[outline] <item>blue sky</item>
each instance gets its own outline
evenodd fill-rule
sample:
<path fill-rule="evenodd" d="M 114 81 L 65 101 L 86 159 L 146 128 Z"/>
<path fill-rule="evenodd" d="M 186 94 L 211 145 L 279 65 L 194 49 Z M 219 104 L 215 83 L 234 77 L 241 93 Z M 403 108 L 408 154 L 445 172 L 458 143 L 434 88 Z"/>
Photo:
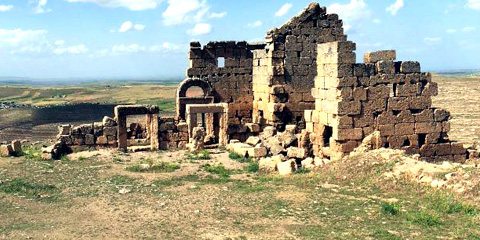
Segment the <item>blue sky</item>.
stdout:
<path fill-rule="evenodd" d="M 262 41 L 268 29 L 280 26 L 309 4 L 311 0 L 245 0 L 239 1 L 219 0 L 0 0 L 0 76 L 9 76 L 39 78 L 148 78 L 183 77 L 187 64 L 186 54 L 190 40 L 197 40 L 203 43 L 214 40 L 235 40 Z M 353 0 L 329 1 L 321 1 L 329 13 L 339 13 L 349 38 L 357 43 L 357 58 L 360 63 L 364 52 L 373 50 L 396 49 L 398 60 L 419 60 L 424 70 L 480 69 L 480 0 Z"/>

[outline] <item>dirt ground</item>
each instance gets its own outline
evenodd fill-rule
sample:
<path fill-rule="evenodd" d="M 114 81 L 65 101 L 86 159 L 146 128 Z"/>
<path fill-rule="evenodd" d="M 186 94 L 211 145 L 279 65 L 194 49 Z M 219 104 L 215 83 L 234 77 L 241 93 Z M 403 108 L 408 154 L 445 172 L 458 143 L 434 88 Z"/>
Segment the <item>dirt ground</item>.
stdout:
<path fill-rule="evenodd" d="M 385 172 L 393 171 L 395 162 L 380 159 L 378 154 L 357 156 L 340 163 L 334 163 L 316 172 L 296 174 L 290 177 L 258 174 L 254 164 L 247 159 L 231 160 L 228 152 L 219 150 L 211 151 L 209 159 L 201 160 L 199 156 L 180 151 L 168 152 L 142 152 L 125 154 L 110 150 L 75 153 L 59 161 L 46 162 L 24 158 L 0 158 L 0 239 L 346 239 L 476 239 L 480 237 L 480 218 L 475 203 L 478 195 L 458 195 L 442 189 L 434 190 L 421 184 L 403 180 L 402 176 L 384 178 Z M 155 172 L 139 171 L 138 167 L 146 163 L 168 163 L 167 167 L 158 168 Z"/>

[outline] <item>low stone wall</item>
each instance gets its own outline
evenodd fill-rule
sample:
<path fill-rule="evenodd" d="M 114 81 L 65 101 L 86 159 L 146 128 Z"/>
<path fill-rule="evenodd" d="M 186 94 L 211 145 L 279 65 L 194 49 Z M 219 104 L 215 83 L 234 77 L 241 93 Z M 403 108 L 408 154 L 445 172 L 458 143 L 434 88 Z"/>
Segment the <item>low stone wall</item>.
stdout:
<path fill-rule="evenodd" d="M 118 146 L 117 139 L 117 132 L 118 130 L 116 121 L 112 118 L 108 117 L 104 117 L 103 122 L 96 122 L 88 124 L 83 124 L 78 126 L 66 125 L 59 126 L 59 134 L 56 138 L 69 146 L 98 146 L 111 147 L 113 148 Z"/>

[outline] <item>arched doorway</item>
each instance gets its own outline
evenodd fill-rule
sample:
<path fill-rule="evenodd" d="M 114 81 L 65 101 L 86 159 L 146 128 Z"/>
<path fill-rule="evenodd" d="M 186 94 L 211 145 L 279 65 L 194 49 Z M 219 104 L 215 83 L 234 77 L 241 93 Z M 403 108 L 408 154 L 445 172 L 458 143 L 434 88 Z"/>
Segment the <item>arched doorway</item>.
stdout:
<path fill-rule="evenodd" d="M 177 90 L 176 108 L 177 114 L 177 118 L 180 120 L 186 120 L 185 116 L 186 106 L 188 104 L 209 104 L 214 103 L 214 98 L 212 94 L 213 90 L 209 82 L 201 79 L 195 78 L 188 78 L 181 82 Z"/>

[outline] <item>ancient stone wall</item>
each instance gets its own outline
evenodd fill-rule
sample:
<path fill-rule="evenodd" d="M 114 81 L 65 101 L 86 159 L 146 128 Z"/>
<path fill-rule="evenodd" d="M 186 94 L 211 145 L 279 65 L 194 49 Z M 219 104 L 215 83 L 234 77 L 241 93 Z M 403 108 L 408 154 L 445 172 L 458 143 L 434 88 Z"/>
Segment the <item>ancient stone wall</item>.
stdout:
<path fill-rule="evenodd" d="M 252 121 L 252 104 L 253 100 L 252 87 L 252 64 L 253 50 L 264 48 L 266 44 L 250 44 L 246 42 L 224 41 L 226 42 L 211 42 L 202 47 L 200 43 L 192 41 L 189 53 L 189 68 L 186 75 L 190 78 L 197 78 L 208 82 L 213 89 L 214 103 L 229 103 L 229 115 L 230 133 L 233 134 L 243 129 L 237 126 Z M 225 64 L 219 66 L 219 62 Z"/>
<path fill-rule="evenodd" d="M 253 77 L 254 107 L 253 116 L 256 123 L 264 123 L 281 128 L 290 123 L 296 123 L 303 127 L 300 123 L 304 123 L 303 114 L 304 110 L 314 108 L 315 100 L 311 94 L 311 90 L 314 86 L 314 79 L 317 74 L 316 70 L 316 46 L 321 43 L 337 41 L 344 41 L 348 38 L 343 32 L 343 24 L 336 14 L 326 14 L 326 7 L 321 7 L 316 3 L 312 3 L 301 13 L 279 28 L 275 28 L 267 33 L 267 49 L 255 50 L 253 64 Z"/>
<path fill-rule="evenodd" d="M 354 55 L 355 45 L 350 42 L 331 42 L 318 45 L 317 54 L 317 76 L 315 80 L 315 86 L 312 90 L 312 95 L 315 99 L 315 109 L 305 111 L 305 118 L 307 122 L 307 129 L 312 135 L 314 142 L 314 155 L 323 157 L 340 158 L 345 154 L 352 151 L 360 144 L 363 139 L 375 131 L 380 131 L 382 147 L 402 149 L 412 154 L 420 153 L 425 159 L 432 161 L 450 160 L 465 161 L 466 157 L 466 151 L 461 144 L 449 141 L 447 133 L 450 129 L 449 119 L 451 115 L 445 110 L 433 108 L 431 98 L 437 95 L 438 89 L 437 84 L 432 82 L 431 73 L 422 73 L 418 62 L 410 61 L 396 62 L 396 51 L 382 51 L 365 54 L 365 63 L 356 63 Z"/>

